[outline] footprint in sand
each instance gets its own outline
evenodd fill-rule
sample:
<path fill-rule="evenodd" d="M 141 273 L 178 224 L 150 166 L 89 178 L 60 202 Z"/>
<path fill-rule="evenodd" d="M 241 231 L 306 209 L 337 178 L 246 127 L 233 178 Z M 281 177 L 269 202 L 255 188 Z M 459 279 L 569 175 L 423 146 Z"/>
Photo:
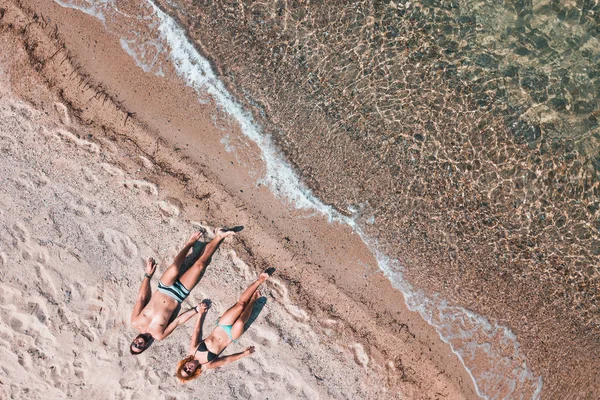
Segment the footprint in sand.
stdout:
<path fill-rule="evenodd" d="M 16 140 L 12 137 L 3 135 L 0 135 L 0 154 L 7 155 L 12 155 L 12 151 L 13 151 L 17 144 Z"/>
<path fill-rule="evenodd" d="M 141 190 L 147 194 L 156 196 L 158 193 L 158 186 L 151 182 L 144 180 L 131 180 L 127 179 L 124 184 L 125 187 L 130 188 Z"/>
<path fill-rule="evenodd" d="M 102 149 L 102 153 L 105 154 L 119 154 L 120 148 L 116 145 L 114 141 L 109 139 L 110 138 L 102 137 L 98 137 L 95 139 L 99 142 Z"/>
<path fill-rule="evenodd" d="M 83 379 L 84 378 L 84 363 L 80 354 L 76 354 L 73 363 L 72 362 L 73 368 L 73 374 L 77 377 L 81 379 Z M 87 366 L 86 362 L 85 366 Z"/>
<path fill-rule="evenodd" d="M 180 215 L 182 211 L 183 205 L 178 199 L 172 198 L 168 198 L 164 201 L 158 202 L 158 206 L 162 214 L 166 217 L 176 217 Z"/>
<path fill-rule="evenodd" d="M 68 188 L 63 194 L 63 199 L 67 204 L 67 208 L 72 211 L 75 215 L 82 216 L 91 216 L 94 212 L 97 207 L 94 201 L 81 195 L 80 192 L 70 188 Z"/>
<path fill-rule="evenodd" d="M 45 265 L 36 262 L 35 270 L 39 280 L 41 284 L 40 287 L 40 293 L 45 297 L 51 302 L 56 302 L 58 292 L 54 283 L 55 280 L 51 277 Z"/>
<path fill-rule="evenodd" d="M 35 251 L 32 249 L 30 237 L 31 235 L 29 229 L 23 224 L 17 221 L 8 232 L 12 237 L 12 243 L 8 243 L 19 251 L 22 260 L 29 260 L 34 258 Z"/>
<path fill-rule="evenodd" d="M 150 195 L 158 196 L 158 185 L 149 181 L 145 180 L 138 180 L 125 178 L 123 183 L 124 187 L 131 189 L 137 189 L 142 191 Z M 101 165 L 104 170 L 111 175 L 121 178 L 126 176 L 125 171 L 119 168 L 114 165 L 107 163 L 102 163 Z"/>
<path fill-rule="evenodd" d="M 69 112 L 67 106 L 62 103 L 58 102 L 54 104 L 54 106 L 59 116 L 61 123 L 67 126 L 71 125 L 71 120 Z"/>
<path fill-rule="evenodd" d="M 113 230 L 109 228 L 105 228 L 102 232 L 99 233 L 98 238 L 100 242 L 106 244 L 113 253 L 122 260 L 129 263 L 138 255 L 138 248 L 129 236 L 119 231 Z"/>
<path fill-rule="evenodd" d="M 155 385 L 159 385 L 162 381 L 159 375 L 153 370 L 149 370 L 147 369 L 145 373 L 145 377 L 146 381 L 150 382 L 150 384 Z"/>
<path fill-rule="evenodd" d="M 139 156 L 139 158 L 144 168 L 152 170 L 153 168 L 154 170 L 154 163 L 146 157 L 142 156 Z"/>
<path fill-rule="evenodd" d="M 8 324 L 12 329 L 14 331 L 19 333 L 23 333 L 23 323 L 20 319 L 16 318 L 11 318 Z"/>
<path fill-rule="evenodd" d="M 0 292 L 0 299 L 2 299 L 2 305 L 0 309 L 2 313 L 1 317 L 2 321 L 8 321 L 8 325 L 13 329 L 4 332 L 14 338 L 21 337 L 17 334 L 25 334 L 24 340 L 20 341 L 17 347 L 25 345 L 29 343 L 33 344 L 34 337 L 41 341 L 41 344 L 48 343 L 54 344 L 56 340 L 46 324 L 49 321 L 47 315 L 48 312 L 41 297 L 37 296 L 32 296 L 14 288 L 4 286 Z M 24 299 L 31 299 L 28 302 Z"/>
<path fill-rule="evenodd" d="M 309 319 L 309 315 L 305 311 L 293 304 L 289 298 L 288 291 L 284 284 L 275 278 L 271 278 L 269 281 L 273 286 L 275 290 L 274 291 L 279 295 L 279 299 L 288 313 L 296 320 L 299 322 L 307 322 Z"/>
<path fill-rule="evenodd" d="M 366 370 L 369 361 L 369 357 L 366 351 L 362 345 L 363 344 L 357 343 L 355 343 L 348 346 L 348 347 L 353 350 L 353 354 L 355 362 Z"/>
<path fill-rule="evenodd" d="M 239 270 L 239 274 L 244 278 L 246 279 L 250 279 L 251 274 L 249 266 L 242 260 L 238 257 L 236 252 L 234 250 L 230 250 L 228 253 L 235 267 Z"/>
<path fill-rule="evenodd" d="M 98 180 L 98 178 L 94 172 L 90 169 L 86 167 L 83 167 L 82 170 L 83 176 L 85 180 L 86 181 L 90 183 L 96 183 Z"/>
<path fill-rule="evenodd" d="M 48 318 L 48 313 L 44 303 L 37 301 L 29 301 L 27 304 L 27 310 L 29 310 L 29 314 L 37 318 L 42 324 L 46 325 L 50 322 Z"/>
<path fill-rule="evenodd" d="M 332 335 L 338 328 L 339 321 L 332 319 L 326 319 L 321 321 L 321 326 L 323 329 L 326 335 Z"/>
<path fill-rule="evenodd" d="M 33 119 L 34 115 L 34 113 L 38 114 L 37 110 L 36 110 L 20 101 L 18 102 L 12 102 L 12 104 L 10 104 L 10 109 L 16 114 L 22 117 L 27 121 L 29 121 Z"/>
<path fill-rule="evenodd" d="M 254 334 L 261 343 L 262 345 L 267 346 L 271 346 L 278 342 L 281 337 L 281 333 L 277 330 L 264 325 L 259 329 L 254 331 Z"/>
<path fill-rule="evenodd" d="M 28 246 L 30 242 L 30 233 L 25 225 L 20 223 L 15 223 L 12 228 L 11 234 L 17 241 L 17 246 L 22 247 L 20 244 Z"/>
<path fill-rule="evenodd" d="M 96 335 L 90 328 L 85 321 L 79 318 L 79 314 L 74 313 L 67 305 L 63 304 L 57 309 L 57 313 L 60 319 L 63 329 L 68 329 L 73 335 L 77 336 L 81 336 L 88 340 L 88 341 L 93 342 L 96 340 Z"/>
<path fill-rule="evenodd" d="M 125 172 L 121 169 L 111 164 L 107 163 L 102 163 L 101 166 L 106 172 L 112 176 L 116 176 L 120 177 L 125 175 Z"/>
<path fill-rule="evenodd" d="M 58 129 L 54 131 L 54 135 L 58 138 L 66 141 L 71 142 L 80 147 L 88 151 L 95 153 L 99 153 L 100 147 L 96 144 L 92 142 L 80 138 L 76 135 L 68 130 L 62 129 Z"/>
<path fill-rule="evenodd" d="M 50 254 L 46 248 L 42 247 L 41 243 L 45 243 L 42 241 L 43 242 L 38 241 L 38 246 L 36 246 L 34 259 L 42 265 L 47 266 L 49 262 L 50 258 Z"/>
<path fill-rule="evenodd" d="M 30 191 L 34 191 L 48 184 L 48 180 L 44 173 L 40 171 L 38 174 L 24 173 L 15 178 L 15 182 L 21 187 L 25 189 Z"/>

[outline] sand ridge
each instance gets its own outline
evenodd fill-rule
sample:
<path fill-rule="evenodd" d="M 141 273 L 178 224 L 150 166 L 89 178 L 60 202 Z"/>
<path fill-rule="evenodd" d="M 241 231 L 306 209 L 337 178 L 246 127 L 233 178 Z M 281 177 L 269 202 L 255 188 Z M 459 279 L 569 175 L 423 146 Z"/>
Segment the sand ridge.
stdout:
<path fill-rule="evenodd" d="M 273 262 L 288 259 L 279 278 L 273 279 L 265 292 L 268 301 L 256 323 L 242 339 L 240 346 L 257 345 L 256 356 L 203 378 L 203 395 L 220 397 L 226 390 L 231 397 L 262 398 L 267 394 L 279 398 L 395 398 L 404 394 L 412 398 L 474 397 L 470 382 L 458 383 L 437 368 L 430 355 L 412 356 L 422 344 L 407 325 L 377 327 L 369 315 L 331 281 L 320 281 L 318 272 L 297 272 L 298 282 L 291 273 L 294 256 L 283 250 L 244 210 L 245 206 L 212 183 L 210 173 L 198 173 L 198 164 L 186 159 L 185 166 L 175 152 L 99 86 L 94 84 L 64 55 L 51 68 L 65 68 L 63 76 L 74 77 L 71 84 L 53 81 L 59 88 L 53 95 L 43 88 L 61 73 L 44 73 L 45 83 L 32 70 L 43 67 L 55 49 L 43 47 L 44 23 L 32 24 L 18 37 L 29 16 L 8 3 L 2 22 L 20 20 L 21 27 L 3 25 L 3 48 L 15 48 L 11 58 L 3 60 L 5 89 L 11 85 L 27 103 L 6 90 L 2 94 L 4 119 L 2 140 L 6 145 L 3 176 L 12 176 L 4 198 L 2 256 L 3 308 L 2 325 L 11 339 L 1 347 L 11 361 L 2 366 L 9 379 L 1 385 L 7 395 L 35 397 L 54 386 L 57 399 L 69 394 L 90 395 L 94 398 L 135 398 L 143 392 L 153 398 L 191 398 L 198 386 L 182 387 L 173 379 L 173 367 L 187 345 L 189 331 L 184 328 L 140 358 L 123 357 L 133 331 L 126 325 L 138 286 L 143 257 L 154 256 L 164 269 L 192 228 L 234 222 L 249 226 L 247 231 L 219 252 L 205 278 L 193 292 L 191 301 L 210 296 L 215 304 L 206 326 L 224 310 L 259 269 Z M 387 355 L 370 344 L 384 341 L 406 343 L 404 360 Z M 56 359 L 57 377 L 39 373 L 44 361 Z M 37 348 L 48 347 L 42 357 L 35 359 Z M 16 307 L 30 301 L 35 311 Z M 18 370 L 10 373 L 11 364 L 23 360 Z M 39 289 L 39 297 L 31 297 L 31 285 Z M 36 49 L 26 43 L 36 34 Z"/>

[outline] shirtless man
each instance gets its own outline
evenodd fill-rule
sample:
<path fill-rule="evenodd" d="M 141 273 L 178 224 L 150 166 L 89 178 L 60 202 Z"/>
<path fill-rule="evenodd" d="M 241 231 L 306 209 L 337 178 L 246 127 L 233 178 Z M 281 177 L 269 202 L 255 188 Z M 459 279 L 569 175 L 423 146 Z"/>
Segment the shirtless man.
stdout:
<path fill-rule="evenodd" d="M 157 291 L 151 293 L 150 281 L 156 269 L 156 263 L 151 257 L 146 262 L 144 278 L 131 317 L 131 325 L 141 332 L 133 341 L 130 346 L 131 354 L 138 355 L 147 349 L 154 340 L 162 340 L 174 331 L 176 327 L 186 322 L 199 311 L 197 306 L 188 310 L 173 318 L 179 310 L 181 304 L 201 278 L 206 266 L 210 263 L 211 257 L 224 239 L 235 234 L 233 230 L 220 229 L 212 240 L 207 244 L 201 257 L 186 271 L 180 277 L 180 270 L 189 251 L 202 235 L 202 232 L 194 232 L 183 248 L 177 255 L 173 263 L 160 278 Z"/>

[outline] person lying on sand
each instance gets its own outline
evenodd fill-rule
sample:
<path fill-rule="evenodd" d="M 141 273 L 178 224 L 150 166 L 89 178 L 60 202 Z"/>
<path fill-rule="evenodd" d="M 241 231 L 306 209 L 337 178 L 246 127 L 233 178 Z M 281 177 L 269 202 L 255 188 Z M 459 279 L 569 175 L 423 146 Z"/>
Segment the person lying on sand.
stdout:
<path fill-rule="evenodd" d="M 272 273 L 275 269 L 269 269 L 261 274 L 257 280 L 243 292 L 236 304 L 229 309 L 217 320 L 217 324 L 209 336 L 202 340 L 202 327 L 207 309 L 205 302 L 199 305 L 199 315 L 195 325 L 190 344 L 189 355 L 178 363 L 176 375 L 183 383 L 196 378 L 205 370 L 217 368 L 250 355 L 255 351 L 252 345 L 242 352 L 226 356 L 219 356 L 227 346 L 238 339 L 244 331 L 245 324 L 250 318 L 255 302 L 260 296 L 258 288 Z"/>
<path fill-rule="evenodd" d="M 199 311 L 198 307 L 191 308 L 175 318 L 182 303 L 201 278 L 214 253 L 224 239 L 235 234 L 233 230 L 221 227 L 217 232 L 214 238 L 205 246 L 203 254 L 193 265 L 181 275 L 180 271 L 188 252 L 201 237 L 202 232 L 194 232 L 183 248 L 177 255 L 173 263 L 160 278 L 157 291 L 151 294 L 150 281 L 156 269 L 156 263 L 151 257 L 146 262 L 144 278 L 131 317 L 131 325 L 141 332 L 133 341 L 130 346 L 131 355 L 138 355 L 147 349 L 151 344 L 153 340 L 162 340 L 174 331 L 177 326 L 184 323 Z"/>

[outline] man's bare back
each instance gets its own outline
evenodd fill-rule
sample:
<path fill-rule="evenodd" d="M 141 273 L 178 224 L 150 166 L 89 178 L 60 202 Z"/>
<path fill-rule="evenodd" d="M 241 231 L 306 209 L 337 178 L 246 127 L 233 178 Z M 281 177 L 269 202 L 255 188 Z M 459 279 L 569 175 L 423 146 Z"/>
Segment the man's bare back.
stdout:
<path fill-rule="evenodd" d="M 151 257 L 146 262 L 144 278 L 131 317 L 131 325 L 141 333 L 132 341 L 130 348 L 131 353 L 135 355 L 139 354 L 149 347 L 153 340 L 161 340 L 168 336 L 176 327 L 184 323 L 198 312 L 198 306 L 187 310 L 177 316 L 181 304 L 200 279 L 212 256 L 224 239 L 235 234 L 232 230 L 220 229 L 211 241 L 207 243 L 201 256 L 189 269 L 181 274 L 181 267 L 189 251 L 202 236 L 202 232 L 195 232 L 188 240 L 183 248 L 177 255 L 173 263 L 165 272 L 160 279 L 158 288 L 152 295 L 150 281 L 156 269 L 156 263 Z"/>

